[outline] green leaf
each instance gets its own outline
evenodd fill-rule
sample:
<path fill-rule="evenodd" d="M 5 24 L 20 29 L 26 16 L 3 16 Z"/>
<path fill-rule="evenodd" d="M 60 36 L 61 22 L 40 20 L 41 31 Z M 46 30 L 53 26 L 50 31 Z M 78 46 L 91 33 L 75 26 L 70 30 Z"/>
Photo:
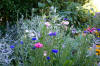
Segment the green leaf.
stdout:
<path fill-rule="evenodd" d="M 38 2 L 38 7 L 41 7 L 39 8 L 44 7 L 45 7 L 45 3 L 42 3 Z"/>
<path fill-rule="evenodd" d="M 53 2 L 51 0 L 47 0 L 47 2 L 51 4 Z"/>

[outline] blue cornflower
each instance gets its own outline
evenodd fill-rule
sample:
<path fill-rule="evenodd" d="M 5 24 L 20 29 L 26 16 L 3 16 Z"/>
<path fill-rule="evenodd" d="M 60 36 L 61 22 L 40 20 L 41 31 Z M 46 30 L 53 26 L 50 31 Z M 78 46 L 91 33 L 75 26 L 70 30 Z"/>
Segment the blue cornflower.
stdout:
<path fill-rule="evenodd" d="M 64 18 L 64 20 L 68 20 L 68 18 Z"/>
<path fill-rule="evenodd" d="M 98 28 L 97 29 L 99 32 L 100 30 L 99 28 Z"/>
<path fill-rule="evenodd" d="M 15 48 L 15 46 L 13 45 L 11 45 L 10 48 Z"/>
<path fill-rule="evenodd" d="M 50 57 L 49 56 L 45 57 L 48 59 L 46 60 L 50 60 Z"/>
<path fill-rule="evenodd" d="M 23 41 L 20 41 L 20 44 L 23 44 Z"/>
<path fill-rule="evenodd" d="M 51 35 L 56 36 L 56 32 L 55 32 Z"/>
<path fill-rule="evenodd" d="M 56 36 L 56 32 L 53 33 L 52 31 L 50 34 L 49 32 L 49 36 Z"/>
<path fill-rule="evenodd" d="M 52 49 L 53 54 L 54 53 L 58 53 L 58 50 L 56 49 Z"/>
<path fill-rule="evenodd" d="M 34 37 L 33 39 L 32 37 L 32 40 L 36 40 L 38 39 Z"/>
<path fill-rule="evenodd" d="M 36 49 L 35 45 L 33 48 L 32 46 L 32 49 Z"/>

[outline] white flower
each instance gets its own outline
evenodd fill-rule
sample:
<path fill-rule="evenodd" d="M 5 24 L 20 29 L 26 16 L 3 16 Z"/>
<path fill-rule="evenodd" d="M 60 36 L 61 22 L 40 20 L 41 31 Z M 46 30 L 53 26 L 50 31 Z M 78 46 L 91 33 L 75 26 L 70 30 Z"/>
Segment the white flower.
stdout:
<path fill-rule="evenodd" d="M 29 32 L 29 30 L 25 30 L 25 32 Z"/>
<path fill-rule="evenodd" d="M 45 22 L 46 27 L 48 27 L 52 25 L 48 22 Z"/>
<path fill-rule="evenodd" d="M 44 51 L 44 54 L 42 55 L 47 56 L 47 51 Z"/>
<path fill-rule="evenodd" d="M 28 37 L 34 37 L 36 35 L 32 33 L 27 34 L 30 36 Z"/>
<path fill-rule="evenodd" d="M 62 21 L 61 24 L 66 25 L 70 24 L 69 23 L 68 21 Z"/>

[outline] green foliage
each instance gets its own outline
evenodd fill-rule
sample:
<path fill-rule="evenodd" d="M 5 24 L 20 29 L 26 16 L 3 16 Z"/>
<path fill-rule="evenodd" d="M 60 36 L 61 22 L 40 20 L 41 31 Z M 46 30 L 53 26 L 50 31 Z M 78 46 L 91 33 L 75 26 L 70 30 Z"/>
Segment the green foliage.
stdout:
<path fill-rule="evenodd" d="M 100 28 L 100 13 L 98 13 L 100 12 L 96 13 L 93 19 L 93 23 L 92 21 L 93 26 L 97 26 L 95 27 Z"/>
<path fill-rule="evenodd" d="M 0 22 L 0 30 L 2 30 L 2 34 L 4 35 L 6 31 L 6 22 L 8 21 L 11 27 L 13 24 L 16 24 L 17 19 L 21 18 L 21 15 L 24 15 L 24 18 L 27 18 L 25 17 L 30 18 L 29 16 L 31 16 L 31 12 L 33 7 L 35 8 L 39 7 L 38 6 L 37 0 L 0 0 L 0 19 L 2 19 Z"/>
<path fill-rule="evenodd" d="M 59 12 L 59 13 L 69 19 L 70 22 L 71 20 L 71 24 L 72 24 L 76 27 L 81 27 L 82 28 L 87 27 L 82 24 L 90 24 L 92 22 L 93 14 L 94 13 L 90 13 L 90 10 L 83 8 L 81 4 L 72 2 L 65 2 L 67 7 L 65 7 L 67 8 L 63 10 Z"/>
<path fill-rule="evenodd" d="M 17 25 L 19 25 L 19 26 L 18 27 L 18 32 L 20 37 L 15 41 L 18 41 L 17 45 L 15 45 L 13 56 L 17 59 L 13 59 L 11 62 L 11 65 L 15 65 L 14 64 L 18 66 L 21 65 L 28 66 L 26 65 L 34 66 L 32 65 L 37 66 L 79 66 L 77 65 L 84 66 L 90 66 L 94 64 L 95 64 L 96 60 L 97 60 L 95 55 L 93 54 L 89 55 L 91 56 L 87 56 L 88 54 L 88 49 L 91 45 L 91 39 L 93 38 L 95 37 L 93 37 L 89 35 L 88 35 L 85 37 L 84 37 L 80 34 L 79 36 L 75 37 L 75 39 L 71 38 L 69 33 L 66 35 L 65 36 L 64 30 L 61 29 L 59 25 L 58 27 L 57 24 L 59 24 L 61 20 L 59 16 L 56 13 L 52 12 L 47 16 L 46 15 L 40 16 L 35 16 L 31 18 L 33 19 L 29 20 L 27 19 L 25 20 L 21 19 L 22 21 L 22 23 L 19 21 Z M 43 44 L 44 46 L 41 48 L 32 49 L 32 46 L 33 48 L 35 43 L 36 43 L 39 42 Z M 44 23 L 45 23 L 47 17 L 51 19 L 47 20 L 50 22 L 51 26 L 52 27 L 47 28 Z M 49 31 L 53 31 L 57 32 L 57 35 L 55 36 L 50 36 L 48 35 Z M 52 54 L 52 49 L 57 49 L 58 51 L 58 53 L 54 54 L 53 52 Z M 47 51 L 47 56 L 44 56 L 44 51 Z M 39 39 L 37 40 L 32 40 L 33 37 L 35 37 Z M 24 44 L 20 44 L 20 40 L 21 40 L 25 43 Z M 50 60 L 47 60 L 46 57 L 49 56 L 50 58 Z M 33 36 L 32 36 L 32 32 L 35 35 Z M 29 33 L 31 33 L 31 36 L 29 36 Z M 21 26 L 20 26 L 21 23 L 23 25 Z M 55 16 L 56 18 L 56 19 L 54 18 Z M 26 31 L 27 29 L 27 33 Z M 21 33 L 22 32 L 24 33 Z"/>
<path fill-rule="evenodd" d="M 6 41 L 4 42 L 8 45 L 13 45 L 16 47 L 12 49 L 14 51 L 11 57 L 14 56 L 15 59 L 11 60 L 11 63 L 9 64 L 16 66 L 21 66 L 19 65 L 27 66 L 27 65 L 31 66 L 35 65 L 33 66 L 89 66 L 94 65 L 97 60 L 94 50 L 92 54 L 89 54 L 88 49 L 92 44 L 91 41 L 94 37 L 90 35 L 83 37 L 80 32 L 80 34 L 76 37 L 75 35 L 75 38 L 70 37 L 70 34 L 71 30 L 65 30 L 68 31 L 69 31 L 67 35 L 65 35 L 65 31 L 64 30 L 62 29 L 64 25 L 61 25 L 61 21 L 63 21 L 63 17 L 56 13 L 56 9 L 55 7 L 51 7 L 51 9 L 49 15 L 42 14 L 44 15 L 40 16 L 32 16 L 30 20 L 28 19 L 24 19 L 22 18 L 17 22 L 16 27 L 17 25 L 17 30 L 15 27 L 12 29 L 15 29 L 8 32 L 13 32 L 5 35 L 8 36 L 4 38 L 8 41 Z M 35 49 L 33 48 L 35 43 L 36 43 L 39 42 L 43 44 L 43 47 L 41 48 L 37 48 Z M 58 34 L 55 36 L 50 36 L 47 34 L 51 31 L 55 32 Z M 17 44 L 15 44 L 9 41 L 13 36 L 13 40 L 17 41 Z M 46 27 L 45 22 L 47 22 L 47 21 L 52 25 L 48 27 Z M 59 51 L 56 54 L 52 52 L 52 49 L 56 49 Z M 15 38 L 16 35 L 13 35 L 16 30 L 17 37 L 16 37 L 18 39 L 15 39 Z M 47 51 L 47 56 L 44 56 L 44 51 Z M 37 39 L 36 41 L 32 40 L 33 37 L 36 37 Z M 50 58 L 49 60 L 45 57 L 49 56 Z M 23 41 L 23 44 L 20 44 L 20 41 Z M 70 28 L 69 26 L 66 27 Z"/>
<path fill-rule="evenodd" d="M 26 13 L 30 14 L 31 13 L 31 9 L 34 7 L 37 7 L 37 1 L 31 0 L 23 0 L 25 1 L 21 0 L 22 1 L 18 0 L 17 1 L 13 0 L 9 0 L 11 1 L 5 0 L 1 0 L 0 3 L 1 4 L 0 11 L 0 17 L 3 17 L 7 19 L 8 20 L 12 21 L 17 19 L 18 18 L 17 14 L 18 12 L 18 15 L 23 15 L 21 14 L 25 15 Z M 28 16 L 28 15 L 27 14 L 27 16 Z"/>

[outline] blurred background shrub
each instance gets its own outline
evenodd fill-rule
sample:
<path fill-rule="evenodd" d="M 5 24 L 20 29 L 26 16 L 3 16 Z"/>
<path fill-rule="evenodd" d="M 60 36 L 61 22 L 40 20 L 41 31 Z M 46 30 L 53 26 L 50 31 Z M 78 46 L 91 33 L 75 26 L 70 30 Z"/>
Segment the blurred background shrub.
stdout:
<path fill-rule="evenodd" d="M 34 8 L 35 14 L 37 14 L 41 15 L 45 13 L 47 16 L 49 12 L 49 8 L 52 6 L 56 7 L 57 8 L 57 12 L 60 11 L 64 10 L 64 11 L 68 10 L 66 11 L 71 11 L 65 14 L 65 15 L 69 17 L 71 21 L 72 19 L 74 24 L 76 21 L 76 26 L 78 22 L 79 23 L 80 23 L 79 21 L 83 22 L 87 22 L 92 20 L 88 18 L 91 18 L 88 12 L 88 10 L 83 9 L 82 6 L 83 5 L 91 0 L 80 0 L 82 1 L 78 0 L 9 0 L 11 1 L 5 0 L 0 0 L 0 30 L 2 30 L 3 34 L 5 34 L 6 28 L 6 22 L 8 21 L 10 25 L 10 26 L 17 23 L 16 22 L 20 17 L 21 19 L 21 15 L 24 15 L 24 18 L 30 18 L 30 17 L 32 14 L 32 8 Z M 66 5 L 66 2 L 70 2 L 68 3 Z M 88 21 L 87 19 L 88 19 L 89 19 Z"/>

